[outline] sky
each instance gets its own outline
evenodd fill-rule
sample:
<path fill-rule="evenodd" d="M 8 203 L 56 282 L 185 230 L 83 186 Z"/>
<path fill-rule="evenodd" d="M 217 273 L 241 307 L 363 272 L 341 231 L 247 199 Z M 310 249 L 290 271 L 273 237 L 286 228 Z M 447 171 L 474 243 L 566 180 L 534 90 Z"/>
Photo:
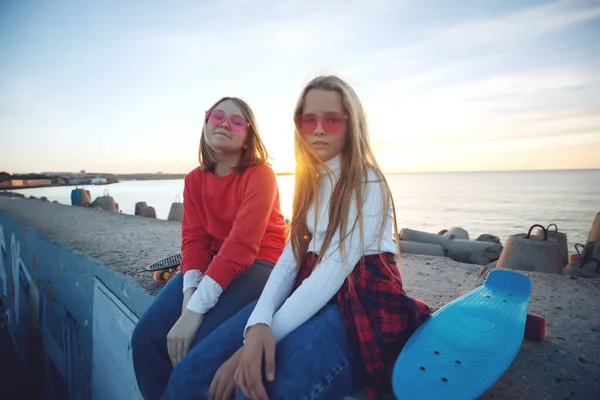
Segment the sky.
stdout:
<path fill-rule="evenodd" d="M 600 1 L 470 0 L 338 0 L 106 1 L 39 1 L 0 0 L 0 170 L 18 173 L 52 171 L 86 171 L 121 173 L 167 172 L 186 173 L 196 167 L 200 133 L 205 110 L 221 96 L 236 95 L 248 101 L 254 111 L 275 171 L 294 171 L 292 110 L 304 85 L 318 74 L 333 73 L 345 79 L 355 88 L 367 112 L 371 139 L 378 161 L 386 172 L 417 172 L 600 168 Z"/>

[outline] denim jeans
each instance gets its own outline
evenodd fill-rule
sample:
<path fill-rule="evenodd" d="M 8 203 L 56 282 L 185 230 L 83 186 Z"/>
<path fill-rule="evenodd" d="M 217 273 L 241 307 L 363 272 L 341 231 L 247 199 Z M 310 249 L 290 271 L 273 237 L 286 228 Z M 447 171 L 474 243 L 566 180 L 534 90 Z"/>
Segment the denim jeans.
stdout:
<path fill-rule="evenodd" d="M 133 332 L 131 342 L 133 363 L 137 382 L 140 392 L 145 400 L 159 400 L 163 395 L 173 368 L 168 355 L 166 336 L 180 316 L 183 302 L 183 279 L 182 274 L 178 273 L 163 287 L 148 309 L 138 322 Z M 273 264 L 266 261 L 257 260 L 245 273 L 234 279 L 220 297 L 215 307 L 208 311 L 201 326 L 196 335 L 192 348 L 225 321 L 245 306 L 258 298 L 273 268 Z"/>
<path fill-rule="evenodd" d="M 350 394 L 362 375 L 362 366 L 357 347 L 351 342 L 337 305 L 328 304 L 323 309 L 277 344 L 275 364 L 276 369 L 274 382 L 269 383 L 263 380 L 270 400 L 287 399 L 332 399 L 339 400 Z M 213 377 L 220 366 L 236 351 L 243 345 L 243 329 L 255 305 L 254 301 L 216 329 L 194 348 L 174 369 L 162 400 L 205 399 Z M 235 399 L 246 399 L 241 392 Z"/>

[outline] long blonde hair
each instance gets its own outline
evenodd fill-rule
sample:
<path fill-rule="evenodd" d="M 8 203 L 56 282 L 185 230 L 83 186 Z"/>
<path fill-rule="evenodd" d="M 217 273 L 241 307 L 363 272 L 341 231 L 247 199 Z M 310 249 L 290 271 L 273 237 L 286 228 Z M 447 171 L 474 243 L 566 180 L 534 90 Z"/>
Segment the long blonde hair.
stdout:
<path fill-rule="evenodd" d="M 269 156 L 265 146 L 261 139 L 258 128 L 255 116 L 250 106 L 242 99 L 235 97 L 223 97 L 213 104 L 208 110 L 209 112 L 215 109 L 221 103 L 228 100 L 232 101 L 241 111 L 244 117 L 250 124 L 248 131 L 248 137 L 240 161 L 235 169 L 239 172 L 244 172 L 249 166 L 268 164 L 268 160 Z M 217 160 L 215 150 L 211 148 L 206 139 L 207 118 L 205 117 L 201 134 L 198 155 L 199 162 L 202 170 L 206 172 L 213 171 Z"/>
<path fill-rule="evenodd" d="M 341 155 L 342 166 L 339 179 L 333 191 L 329 207 L 329 220 L 323 244 L 318 254 L 317 265 L 330 245 L 335 232 L 339 229 L 340 235 L 340 251 L 345 261 L 344 243 L 358 224 L 360 230 L 361 248 L 364 254 L 364 230 L 362 213 L 365 183 L 368 179 L 369 170 L 376 171 L 382 183 L 383 197 L 382 212 L 383 218 L 379 235 L 379 249 L 383 237 L 390 205 L 393 213 L 393 225 L 397 250 L 398 267 L 400 270 L 400 252 L 395 207 L 389 186 L 376 160 L 371 147 L 365 111 L 356 93 L 350 85 L 337 76 L 328 75 L 315 78 L 304 88 L 297 102 L 294 113 L 294 118 L 302 113 L 305 95 L 312 89 L 335 91 L 341 95 L 343 105 L 348 116 L 347 141 Z M 319 167 L 327 168 L 312 149 L 306 140 L 296 127 L 294 141 L 296 164 L 292 219 L 290 225 L 290 238 L 295 259 L 299 268 L 308 250 L 310 238 L 307 221 L 308 210 L 312 203 L 315 208 L 315 219 L 318 211 Z M 353 199 L 356 205 L 358 218 L 350 230 L 348 230 L 348 217 L 350 213 L 350 206 Z"/>

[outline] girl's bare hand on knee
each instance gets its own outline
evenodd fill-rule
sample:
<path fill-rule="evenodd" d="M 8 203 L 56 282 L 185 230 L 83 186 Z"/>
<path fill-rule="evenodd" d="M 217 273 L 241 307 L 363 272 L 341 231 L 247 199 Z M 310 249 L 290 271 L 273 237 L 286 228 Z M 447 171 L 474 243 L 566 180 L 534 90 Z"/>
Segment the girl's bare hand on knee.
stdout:
<path fill-rule="evenodd" d="M 268 325 L 262 324 L 258 324 L 248 328 L 246 335 L 246 339 L 235 376 L 235 380 L 238 387 L 243 394 L 251 400 L 269 400 L 262 381 L 262 362 L 264 356 L 266 380 L 272 382 L 275 378 L 275 340 L 271 329 Z"/>
<path fill-rule="evenodd" d="M 174 367 L 175 367 L 189 351 L 194 340 L 197 332 L 203 321 L 204 315 L 193 312 L 189 310 L 185 310 L 181 316 L 174 325 L 167 335 L 167 343 L 168 353 Z"/>
<path fill-rule="evenodd" d="M 234 378 L 235 373 L 239 363 L 240 358 L 242 351 L 241 347 L 237 352 L 224 363 L 217 371 L 211 383 L 209 390 L 209 400 L 231 400 L 236 394 L 236 384 Z"/>

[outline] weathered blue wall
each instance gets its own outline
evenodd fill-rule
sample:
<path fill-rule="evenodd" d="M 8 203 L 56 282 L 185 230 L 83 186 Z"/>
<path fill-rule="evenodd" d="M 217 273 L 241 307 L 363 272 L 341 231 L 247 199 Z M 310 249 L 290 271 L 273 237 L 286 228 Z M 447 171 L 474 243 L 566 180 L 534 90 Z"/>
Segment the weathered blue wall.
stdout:
<path fill-rule="evenodd" d="M 46 398 L 51 399 L 121 399 L 140 399 L 133 373 L 129 340 L 138 318 L 120 298 L 127 297 L 130 303 L 136 305 L 138 314 L 143 312 L 153 298 L 135 287 L 127 278 L 110 270 L 100 263 L 69 249 L 0 211 L 0 293 L 7 301 L 8 310 L 7 315 L 19 355 L 29 379 L 28 383 L 36 383 L 34 377 L 45 379 Z"/>

